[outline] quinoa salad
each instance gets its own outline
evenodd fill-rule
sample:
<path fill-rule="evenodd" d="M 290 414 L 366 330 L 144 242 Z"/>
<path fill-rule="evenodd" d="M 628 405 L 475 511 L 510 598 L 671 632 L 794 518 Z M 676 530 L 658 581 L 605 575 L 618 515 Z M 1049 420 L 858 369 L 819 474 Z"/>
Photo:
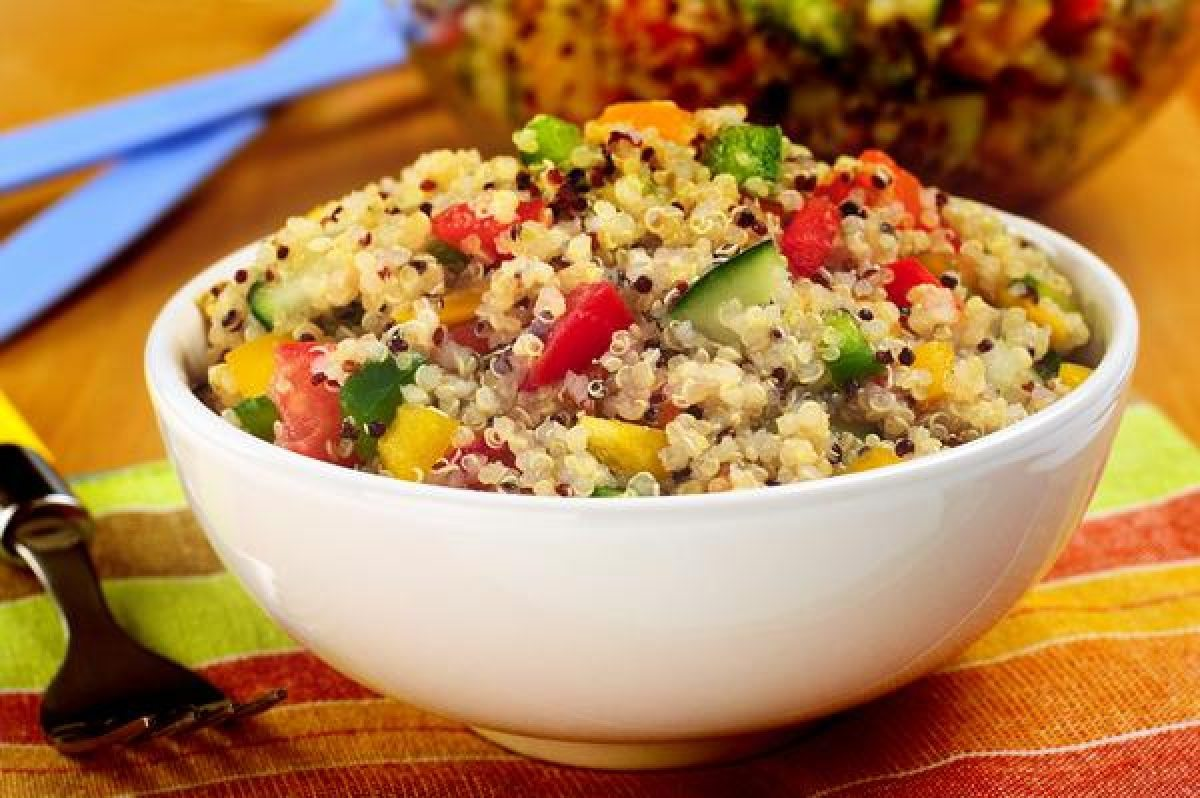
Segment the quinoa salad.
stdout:
<path fill-rule="evenodd" d="M 1015 234 L 987 207 L 926 187 L 884 153 L 873 149 L 826 164 L 773 128 L 747 124 L 742 106 L 686 111 L 667 101 L 614 104 L 583 126 L 541 115 L 513 135 L 514 154 L 485 159 L 476 151 L 432 151 L 402 171 L 292 219 L 260 243 L 254 260 L 197 299 L 207 323 L 209 369 L 196 393 L 214 410 L 249 434 L 302 455 L 393 478 L 484 491 L 576 497 L 695 494 L 787 484 L 886 467 L 965 443 L 1020 421 L 1074 390 L 1090 373 L 1078 354 L 1090 337 L 1071 284 L 1039 247 Z"/>

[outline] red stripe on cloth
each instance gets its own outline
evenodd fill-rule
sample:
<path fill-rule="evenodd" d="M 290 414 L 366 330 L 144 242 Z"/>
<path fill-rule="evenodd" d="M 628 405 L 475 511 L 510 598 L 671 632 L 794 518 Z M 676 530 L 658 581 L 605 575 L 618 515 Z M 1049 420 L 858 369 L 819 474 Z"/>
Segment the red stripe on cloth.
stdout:
<path fill-rule="evenodd" d="M 201 673 L 236 699 L 247 699 L 279 686 L 288 689 L 288 702 L 293 704 L 317 701 L 350 700 L 378 697 L 375 693 L 341 675 L 308 652 L 290 652 L 279 654 L 253 655 L 200 668 Z M 38 696 L 30 693 L 0 694 L 0 744 L 11 743 L 23 744 L 44 742 L 38 723 Z"/>
<path fill-rule="evenodd" d="M 1200 490 L 1191 492 L 1153 505 L 1116 513 L 1085 522 L 1075 534 L 1045 578 L 1049 580 L 1128 565 L 1160 563 L 1200 557 Z"/>
<path fill-rule="evenodd" d="M 939 795 L 954 796 L 980 795 L 980 786 L 986 785 L 986 795 L 1009 796 L 1031 795 L 1052 798 L 1131 798 L 1135 796 L 1182 798 L 1200 795 L 1200 785 L 1196 778 L 1196 763 L 1200 761 L 1200 727 L 1193 726 L 1061 753 L 1007 753 L 959 759 L 913 774 L 820 793 L 823 798 L 926 798 Z"/>

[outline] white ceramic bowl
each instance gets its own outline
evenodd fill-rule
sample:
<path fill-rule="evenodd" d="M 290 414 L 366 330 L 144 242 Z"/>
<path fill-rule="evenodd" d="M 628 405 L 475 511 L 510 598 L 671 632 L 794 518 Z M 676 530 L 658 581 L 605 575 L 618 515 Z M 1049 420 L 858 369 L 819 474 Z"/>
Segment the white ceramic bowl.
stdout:
<path fill-rule="evenodd" d="M 594 501 L 489 494 L 402 482 L 336 467 L 263 443 L 215 416 L 191 392 L 203 373 L 204 336 L 193 298 L 252 258 L 250 247 L 233 254 L 189 282 L 165 307 L 150 333 L 144 365 L 164 439 L 196 515 L 225 564 L 278 622 L 332 666 L 374 689 L 464 722 L 513 750 L 556 761 L 599 767 L 668 767 L 729 758 L 767 746 L 790 728 L 903 685 L 947 661 L 999 619 L 1050 563 L 1080 521 L 1111 448 L 1135 358 L 1138 322 L 1131 298 L 1117 277 L 1085 248 L 1039 225 L 1009 216 L 1012 226 L 1052 251 L 1079 289 L 1103 355 L 1093 376 L 1068 397 L 1025 421 L 966 445 L 893 468 L 804 484 L 714 495 Z"/>

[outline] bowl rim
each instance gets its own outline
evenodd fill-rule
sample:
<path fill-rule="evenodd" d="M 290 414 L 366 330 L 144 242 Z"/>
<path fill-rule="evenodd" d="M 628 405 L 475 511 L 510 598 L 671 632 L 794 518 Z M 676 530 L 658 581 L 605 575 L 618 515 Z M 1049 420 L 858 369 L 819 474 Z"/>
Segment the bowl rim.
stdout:
<path fill-rule="evenodd" d="M 253 254 L 259 240 L 241 247 L 198 273 L 171 296 L 152 323 L 144 354 L 145 380 L 164 429 L 178 423 L 209 444 L 229 451 L 262 467 L 285 471 L 298 480 L 311 479 L 331 488 L 342 488 L 382 499 L 444 501 L 495 509 L 561 510 L 566 502 L 572 511 L 600 514 L 625 512 L 636 506 L 639 512 L 674 512 L 735 507 L 740 505 L 843 498 L 848 494 L 917 479 L 928 479 L 986 461 L 1023 445 L 1111 393 L 1118 397 L 1133 368 L 1137 353 L 1139 324 L 1135 304 L 1126 286 L 1103 260 L 1079 243 L 1038 222 L 992 208 L 1008 226 L 1049 250 L 1056 259 L 1075 262 L 1077 270 L 1089 273 L 1093 305 L 1102 308 L 1109 324 L 1108 340 L 1097 367 L 1082 385 L 1050 406 L 1011 425 L 964 444 L 891 467 L 780 486 L 705 494 L 607 498 L 603 501 L 589 501 L 582 497 L 555 497 L 497 493 L 410 482 L 359 471 L 299 455 L 245 433 L 216 414 L 193 393 L 182 358 L 174 355 L 172 343 L 187 313 L 195 311 L 194 299 L 208 289 L 222 272 L 230 272 Z"/>

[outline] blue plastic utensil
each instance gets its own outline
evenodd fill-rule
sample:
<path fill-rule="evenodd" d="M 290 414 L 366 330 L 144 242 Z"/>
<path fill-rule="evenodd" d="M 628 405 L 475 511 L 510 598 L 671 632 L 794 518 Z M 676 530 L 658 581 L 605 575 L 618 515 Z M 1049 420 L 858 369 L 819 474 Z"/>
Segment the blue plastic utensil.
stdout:
<path fill-rule="evenodd" d="M 155 90 L 33 125 L 0 136 L 0 192 L 112 158 L 150 142 L 169 138 L 256 108 L 260 108 L 400 61 L 405 48 L 397 31 L 397 15 L 403 13 L 403 5 L 388 5 L 381 0 L 341 0 L 333 9 L 283 47 L 258 62 Z"/>
<path fill-rule="evenodd" d="M 5 340 L 98 269 L 153 224 L 194 187 L 252 138 L 264 123 L 260 111 L 249 112 L 134 149 L 101 174 L 56 203 L 0 243 L 0 342 Z M 402 61 L 406 48 L 394 30 L 379 27 L 382 6 L 375 0 L 344 0 L 260 61 L 261 76 L 279 76 L 278 65 L 304 60 L 346 62 L 346 46 L 364 48 L 355 56 L 356 74 Z M 309 75 L 316 74 L 316 65 L 309 64 Z M 248 67 L 238 71 L 246 78 Z"/>

